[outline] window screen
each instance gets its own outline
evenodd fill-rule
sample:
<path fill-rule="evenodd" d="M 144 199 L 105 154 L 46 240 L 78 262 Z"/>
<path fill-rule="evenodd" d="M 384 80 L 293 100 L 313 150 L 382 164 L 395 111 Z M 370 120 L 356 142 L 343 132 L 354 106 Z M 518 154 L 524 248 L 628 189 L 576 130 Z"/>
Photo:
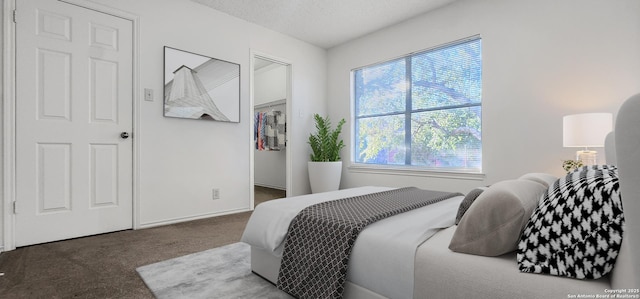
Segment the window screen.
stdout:
<path fill-rule="evenodd" d="M 353 71 L 353 89 L 355 134 L 353 143 L 354 162 L 368 164 L 413 166 L 444 170 L 471 172 L 480 172 L 482 164 L 481 120 L 482 78 L 481 38 L 473 38 L 439 47 L 359 69 Z"/>

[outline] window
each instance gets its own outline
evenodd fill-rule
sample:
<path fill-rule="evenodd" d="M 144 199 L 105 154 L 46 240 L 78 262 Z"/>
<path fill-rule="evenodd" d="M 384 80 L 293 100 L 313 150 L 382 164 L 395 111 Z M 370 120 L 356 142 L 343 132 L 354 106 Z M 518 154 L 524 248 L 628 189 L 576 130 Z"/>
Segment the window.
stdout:
<path fill-rule="evenodd" d="M 413 166 L 427 169 L 463 172 L 480 172 L 482 164 L 481 115 L 482 77 L 481 39 L 477 37 L 422 52 L 408 55 L 404 57 L 361 68 L 353 71 L 353 90 L 355 135 L 352 143 L 355 163 L 395 166 Z"/>

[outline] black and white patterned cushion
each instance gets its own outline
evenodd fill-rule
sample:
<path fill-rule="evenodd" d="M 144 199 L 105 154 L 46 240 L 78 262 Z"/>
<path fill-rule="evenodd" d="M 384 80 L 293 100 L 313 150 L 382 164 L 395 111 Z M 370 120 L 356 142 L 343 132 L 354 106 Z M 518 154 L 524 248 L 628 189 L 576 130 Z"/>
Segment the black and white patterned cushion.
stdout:
<path fill-rule="evenodd" d="M 540 273 L 583 279 L 597 279 L 608 273 L 613 269 L 622 241 L 624 219 L 618 181 L 616 166 L 601 165 L 582 167 L 562 178 L 549 189 L 542 199 L 525 228 L 517 249 L 517 260 L 521 272 Z"/>
<path fill-rule="evenodd" d="M 586 165 L 588 166 L 583 166 L 579 167 L 573 171 L 569 172 L 572 173 L 590 173 L 595 171 L 602 170 L 613 171 L 617 173 L 617 166 L 613 165 Z"/>

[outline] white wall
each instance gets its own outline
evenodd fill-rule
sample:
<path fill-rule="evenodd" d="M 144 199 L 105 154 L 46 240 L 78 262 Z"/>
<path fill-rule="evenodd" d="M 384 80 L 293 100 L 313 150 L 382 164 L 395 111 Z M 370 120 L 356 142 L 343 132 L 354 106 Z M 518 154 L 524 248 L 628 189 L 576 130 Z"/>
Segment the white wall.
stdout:
<path fill-rule="evenodd" d="M 349 118 L 351 69 L 476 34 L 483 37 L 483 107 L 484 181 L 476 181 L 410 176 L 353 173 L 345 168 L 341 187 L 368 185 L 400 186 L 411 185 L 432 189 L 465 191 L 474 186 L 488 184 L 532 171 L 562 174 L 561 160 L 573 158 L 574 149 L 562 148 L 562 115 L 585 112 L 615 112 L 623 100 L 640 90 L 640 0 L 566 0 L 560 1 L 462 0 L 427 14 L 331 49 L 328 53 L 322 49 L 232 17 L 187 0 L 96 0 L 96 1 L 140 16 L 140 87 L 154 89 L 156 101 L 140 103 L 140 221 L 143 226 L 223 213 L 227 211 L 249 208 L 250 184 L 249 154 L 251 149 L 252 118 L 249 114 L 249 69 L 250 49 L 292 61 L 293 90 L 289 148 L 292 152 L 292 196 L 310 192 L 306 167 L 309 151 L 306 140 L 313 126 L 312 113 L 328 113 L 332 119 Z M 241 120 L 240 124 L 162 118 L 162 50 L 165 45 L 241 64 Z M 343 134 L 348 145 L 342 159 L 349 161 L 350 133 L 346 129 Z M 210 200 L 212 187 L 221 187 L 221 200 Z"/>
<path fill-rule="evenodd" d="M 293 87 L 292 106 L 295 116 L 292 121 L 290 146 L 293 161 L 292 194 L 304 194 L 310 191 L 306 167 L 308 156 L 306 137 L 312 129 L 312 113 L 325 111 L 326 75 L 326 50 L 224 14 L 188 0 L 95 0 L 95 2 L 139 16 L 140 88 L 137 92 L 140 98 L 139 133 L 136 137 L 139 143 L 139 222 L 142 227 L 212 216 L 237 211 L 250 209 L 250 193 L 252 189 L 250 173 L 250 155 L 252 148 L 253 117 L 250 113 L 249 84 L 250 51 L 254 50 L 285 59 L 293 64 L 292 83 Z M 230 123 L 170 118 L 163 117 L 163 46 L 168 46 L 241 64 L 240 123 Z M 155 100 L 151 102 L 142 100 L 144 87 L 154 89 Z M 211 200 L 213 187 L 220 188 L 220 200 Z"/>
<path fill-rule="evenodd" d="M 254 185 L 286 190 L 286 150 L 276 151 L 261 151 L 255 150 L 254 157 Z M 280 100 L 286 99 L 287 93 L 287 66 L 276 64 L 271 65 L 256 71 L 254 75 L 254 105 L 258 105 Z M 280 104 L 278 105 L 254 110 L 257 112 L 260 111 L 278 110 L 286 114 L 286 104 Z"/>
<path fill-rule="evenodd" d="M 527 172 L 544 172 L 562 175 L 561 161 L 573 158 L 576 149 L 562 148 L 562 115 L 587 112 L 616 112 L 623 100 L 640 91 L 640 1 L 634 0 L 603 1 L 599 0 L 528 1 L 494 0 L 476 1 L 459 1 L 421 16 L 328 50 L 328 111 L 332 119 L 350 118 L 350 70 L 466 37 L 479 34 L 483 40 L 483 171 L 486 175 L 483 181 L 351 172 L 345 164 L 341 188 L 368 185 L 400 186 L 411 185 L 434 189 L 466 192 L 474 186 L 491 184 L 501 180 L 517 177 Z M 343 134 L 347 146 L 343 153 L 343 160 L 350 161 L 350 131 Z"/>
<path fill-rule="evenodd" d="M 256 71 L 255 70 L 254 79 L 254 105 L 258 105 L 279 100 L 286 99 L 287 87 L 287 67 L 284 65 L 274 63 Z"/>
<path fill-rule="evenodd" d="M 304 194 L 309 190 L 306 173 L 307 148 L 303 140 L 311 129 L 311 113 L 324 110 L 326 70 L 326 51 L 322 49 L 235 18 L 187 0 L 147 0 L 139 1 L 117 0 L 99 0 L 99 2 L 140 16 L 140 47 L 141 87 L 155 89 L 157 96 L 162 90 L 162 50 L 164 45 L 241 64 L 241 120 L 239 124 L 167 118 L 162 117 L 162 104 L 158 95 L 156 102 L 142 102 L 140 114 L 140 224 L 148 225 L 193 217 L 213 215 L 229 211 L 249 208 L 251 186 L 249 161 L 254 117 L 250 114 L 249 93 L 249 70 L 250 49 L 286 59 L 292 63 L 294 69 L 292 107 L 300 117 L 296 118 L 291 140 L 294 169 L 292 194 Z M 211 200 L 211 190 L 215 187 L 220 188 L 220 200 Z"/>

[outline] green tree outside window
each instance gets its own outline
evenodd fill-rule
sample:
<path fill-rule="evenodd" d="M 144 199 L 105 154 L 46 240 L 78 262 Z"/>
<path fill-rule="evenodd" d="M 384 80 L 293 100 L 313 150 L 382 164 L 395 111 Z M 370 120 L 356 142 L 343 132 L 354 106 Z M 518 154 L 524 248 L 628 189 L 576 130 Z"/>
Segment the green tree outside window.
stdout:
<path fill-rule="evenodd" d="M 481 38 L 474 38 L 359 69 L 354 71 L 355 134 L 353 143 L 356 163 L 414 166 L 428 168 L 480 172 L 482 164 L 482 124 L 481 120 L 482 76 Z"/>

